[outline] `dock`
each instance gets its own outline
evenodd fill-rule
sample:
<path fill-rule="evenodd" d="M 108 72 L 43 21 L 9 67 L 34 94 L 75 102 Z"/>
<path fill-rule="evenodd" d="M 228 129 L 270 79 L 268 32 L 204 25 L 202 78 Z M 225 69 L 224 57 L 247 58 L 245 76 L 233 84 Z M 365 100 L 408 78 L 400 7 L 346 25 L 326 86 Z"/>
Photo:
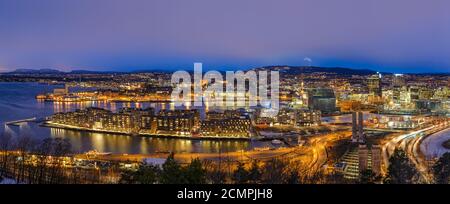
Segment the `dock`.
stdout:
<path fill-rule="evenodd" d="M 43 118 L 38 118 L 34 117 L 32 118 L 24 119 L 20 120 L 10 121 L 5 123 L 5 125 L 16 125 L 16 126 L 21 124 L 19 123 L 34 122 L 36 123 L 43 122 L 47 119 Z"/>

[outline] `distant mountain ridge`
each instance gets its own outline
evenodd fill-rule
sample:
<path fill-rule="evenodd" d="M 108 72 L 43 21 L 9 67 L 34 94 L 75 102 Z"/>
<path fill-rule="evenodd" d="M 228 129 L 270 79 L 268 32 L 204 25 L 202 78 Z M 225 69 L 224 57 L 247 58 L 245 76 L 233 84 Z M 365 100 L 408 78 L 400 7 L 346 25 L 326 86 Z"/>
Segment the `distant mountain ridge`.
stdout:
<path fill-rule="evenodd" d="M 326 67 L 292 66 L 263 66 L 265 67 L 254 68 L 250 68 L 247 70 L 265 70 L 280 71 L 281 73 L 296 74 L 307 73 L 322 72 L 326 73 L 347 74 L 365 75 L 377 73 L 375 71 L 367 69 L 356 69 L 336 67 Z M 69 72 L 66 72 L 54 69 L 18 69 L 12 72 L 2 73 L 8 75 L 41 75 L 58 74 L 62 75 L 67 74 L 116 74 L 135 73 L 168 72 L 168 70 L 163 70 L 159 69 L 153 70 L 140 70 L 123 72 L 113 71 L 103 71 L 81 70 L 73 70 Z"/>
<path fill-rule="evenodd" d="M 119 73 L 124 73 L 122 72 L 106 71 L 102 71 L 82 70 L 73 70 L 69 72 L 66 72 L 54 69 L 16 69 L 15 71 L 3 73 L 4 74 L 10 75 L 19 74 L 28 75 L 35 74 L 39 75 L 58 74 L 64 75 L 65 74 L 108 74 Z"/>
<path fill-rule="evenodd" d="M 298 66 L 280 65 L 275 66 L 265 66 L 261 67 L 249 68 L 246 70 L 257 70 L 278 71 L 285 74 L 290 74 L 315 73 L 319 72 L 328 73 L 342 74 L 347 75 L 368 75 L 378 73 L 370 69 L 359 69 L 340 67 L 329 67 L 307 66 Z M 66 72 L 55 69 L 18 69 L 11 72 L 0 73 L 6 75 L 45 75 L 58 74 L 62 75 L 69 74 L 115 74 L 138 73 L 159 73 L 164 72 L 169 73 L 173 71 L 160 69 L 148 70 L 121 71 L 104 71 L 82 70 L 73 70 L 69 72 Z M 443 74 L 447 75 L 448 73 L 409 73 L 412 74 Z M 380 72 L 383 74 L 393 74 L 388 72 Z M 192 70 L 188 71 L 192 73 Z M 225 72 L 224 70 L 219 72 Z"/>
<path fill-rule="evenodd" d="M 355 69 L 339 67 L 327 67 L 307 66 L 264 66 L 266 67 L 256 68 L 252 70 L 267 70 L 278 71 L 282 73 L 291 74 L 313 73 L 321 72 L 328 73 L 344 74 L 351 75 L 366 75 L 375 74 L 378 72 L 368 69 Z"/>
<path fill-rule="evenodd" d="M 61 74 L 65 72 L 63 72 L 58 70 L 52 69 L 17 69 L 14 71 L 6 73 L 9 74 Z"/>

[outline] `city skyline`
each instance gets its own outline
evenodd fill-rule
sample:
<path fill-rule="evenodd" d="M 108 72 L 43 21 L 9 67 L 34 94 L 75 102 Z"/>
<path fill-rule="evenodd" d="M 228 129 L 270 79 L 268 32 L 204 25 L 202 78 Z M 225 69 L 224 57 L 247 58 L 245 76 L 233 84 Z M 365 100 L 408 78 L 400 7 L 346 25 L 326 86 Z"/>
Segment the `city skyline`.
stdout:
<path fill-rule="evenodd" d="M 223 199 L 267 200 L 277 197 L 303 199 L 302 193 L 318 192 L 320 196 L 339 198 L 346 193 L 334 195 L 316 190 L 315 184 L 450 184 L 450 23 L 449 0 L 396 0 L 232 0 L 222 1 L 200 0 L 79 0 L 75 1 L 49 0 L 0 0 L 0 184 L 52 184 L 176 184 L 173 189 L 146 190 L 162 197 L 161 190 L 170 194 L 163 199 L 196 199 L 205 201 Z M 308 192 L 294 186 L 295 191 L 281 191 L 271 184 L 308 184 Z M 59 194 L 66 199 L 72 195 L 59 190 L 28 197 L 53 197 Z M 211 184 L 212 188 L 197 189 L 191 184 Z M 378 198 L 394 191 L 378 191 L 371 193 Z M 361 190 L 344 189 L 348 195 L 361 194 Z M 120 191 L 128 200 L 133 196 Z M 76 196 L 83 193 L 69 190 Z"/>
<path fill-rule="evenodd" d="M 450 35 L 449 14 L 445 10 L 450 4 L 444 0 L 431 4 L 421 1 L 408 1 L 408 7 L 403 7 L 407 2 L 369 1 L 362 2 L 350 0 L 337 2 L 315 1 L 258 1 L 257 9 L 255 1 L 238 2 L 234 1 L 221 2 L 195 1 L 134 1 L 125 3 L 118 1 L 92 1 L 62 2 L 48 0 L 37 3 L 28 1 L 18 2 L 0 1 L 0 27 L 3 31 L 0 35 L 0 72 L 12 71 L 16 69 L 29 68 L 36 69 L 49 68 L 67 71 L 77 69 L 108 71 L 158 70 L 163 69 L 174 70 L 191 68 L 193 62 L 203 62 L 206 69 L 237 69 L 275 65 L 342 67 L 397 73 L 419 73 L 423 72 L 448 73 L 450 69 L 450 61 L 446 55 L 450 52 L 450 42 L 446 36 Z"/>

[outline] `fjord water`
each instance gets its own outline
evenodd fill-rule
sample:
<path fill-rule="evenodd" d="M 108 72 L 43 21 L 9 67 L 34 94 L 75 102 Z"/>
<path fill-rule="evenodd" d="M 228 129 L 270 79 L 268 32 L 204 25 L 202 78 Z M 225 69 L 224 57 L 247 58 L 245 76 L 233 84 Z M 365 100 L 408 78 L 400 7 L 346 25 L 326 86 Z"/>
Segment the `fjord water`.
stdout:
<path fill-rule="evenodd" d="M 166 152 L 170 151 L 177 152 L 221 152 L 244 150 L 252 149 L 253 147 L 269 145 L 262 142 L 227 140 L 195 140 L 171 138 L 159 138 L 117 135 L 113 134 L 95 133 L 42 127 L 33 122 L 23 123 L 19 126 L 5 126 L 6 122 L 31 118 L 43 118 L 51 115 L 56 112 L 65 112 L 88 107 L 101 107 L 115 111 L 123 107 L 153 107 L 156 109 L 166 108 L 169 104 L 139 103 L 141 104 L 129 103 L 108 103 L 94 102 L 72 103 L 44 102 L 36 100 L 35 95 L 43 93 L 52 92 L 56 85 L 51 85 L 35 83 L 0 83 L 0 132 L 6 132 L 16 137 L 21 136 L 29 136 L 38 141 L 42 140 L 49 137 L 58 137 L 70 139 L 74 152 L 85 152 L 91 150 L 96 150 L 102 152 L 124 153 L 131 154 L 146 154 L 158 152 Z"/>

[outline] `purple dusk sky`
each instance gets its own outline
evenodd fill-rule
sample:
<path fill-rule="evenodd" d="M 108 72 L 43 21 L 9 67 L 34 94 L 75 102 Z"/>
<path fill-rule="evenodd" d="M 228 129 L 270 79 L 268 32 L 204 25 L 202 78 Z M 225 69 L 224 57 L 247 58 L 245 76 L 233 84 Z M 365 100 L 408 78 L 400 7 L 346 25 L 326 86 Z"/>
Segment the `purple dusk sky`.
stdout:
<path fill-rule="evenodd" d="M 0 72 L 21 68 L 54 68 L 64 70 L 80 69 L 125 71 L 144 69 L 171 69 L 192 68 L 193 62 L 203 62 L 207 69 L 234 69 L 268 65 L 306 65 L 304 58 L 311 58 L 314 66 L 338 66 L 358 68 L 368 68 L 379 71 L 402 72 L 450 72 L 450 0 L 444 0 L 125 0 L 0 0 Z"/>

